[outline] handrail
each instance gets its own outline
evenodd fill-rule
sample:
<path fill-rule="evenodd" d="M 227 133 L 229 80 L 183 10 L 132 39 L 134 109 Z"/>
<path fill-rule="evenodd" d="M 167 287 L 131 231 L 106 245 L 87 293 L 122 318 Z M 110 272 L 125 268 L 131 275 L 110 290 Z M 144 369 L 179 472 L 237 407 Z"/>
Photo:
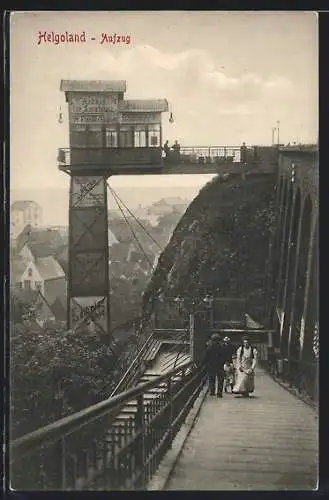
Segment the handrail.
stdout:
<path fill-rule="evenodd" d="M 159 375 L 155 379 L 123 392 L 113 397 L 91 406 L 74 414 L 47 425 L 17 439 L 10 444 L 10 452 L 18 453 L 20 458 L 25 454 L 32 451 L 46 442 L 50 442 L 65 436 L 95 420 L 100 418 L 111 411 L 117 409 L 132 399 L 137 398 L 150 389 L 157 387 L 159 383 L 167 380 L 174 375 L 184 370 L 194 364 L 189 361 L 163 375 Z"/>
<path fill-rule="evenodd" d="M 114 397 L 122 386 L 125 381 L 133 368 L 138 360 L 139 360 L 144 353 L 151 340 L 152 339 L 154 334 L 152 332 L 145 342 L 141 349 L 138 352 L 134 359 L 131 363 L 122 377 L 110 395 L 110 397 Z"/>
<path fill-rule="evenodd" d="M 148 149 L 155 150 L 160 148 L 158 147 L 132 147 L 134 146 L 126 147 L 115 147 L 97 146 L 83 145 L 81 146 L 73 146 L 63 147 L 59 148 L 59 151 L 70 151 L 76 149 L 109 149 L 114 150 L 131 149 L 135 149 L 139 150 Z M 191 146 L 187 145 L 181 146 L 181 149 L 220 149 L 241 149 L 242 145 L 227 145 L 223 144 L 221 145 Z M 254 146 L 246 146 L 246 148 L 251 148 Z M 264 147 L 272 148 L 272 146 L 266 146 Z"/>

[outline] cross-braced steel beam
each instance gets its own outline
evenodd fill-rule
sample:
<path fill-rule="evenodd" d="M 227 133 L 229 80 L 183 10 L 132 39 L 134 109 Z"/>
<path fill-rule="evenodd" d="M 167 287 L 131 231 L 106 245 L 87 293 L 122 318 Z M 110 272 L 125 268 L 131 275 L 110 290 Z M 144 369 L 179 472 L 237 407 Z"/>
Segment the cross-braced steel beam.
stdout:
<path fill-rule="evenodd" d="M 69 258 L 68 281 L 68 314 L 67 318 L 68 328 L 74 328 L 84 322 L 91 332 L 99 335 L 110 334 L 110 291 L 109 268 L 108 227 L 107 188 L 106 177 L 95 175 L 76 175 L 71 172 L 70 185 L 69 214 Z"/>

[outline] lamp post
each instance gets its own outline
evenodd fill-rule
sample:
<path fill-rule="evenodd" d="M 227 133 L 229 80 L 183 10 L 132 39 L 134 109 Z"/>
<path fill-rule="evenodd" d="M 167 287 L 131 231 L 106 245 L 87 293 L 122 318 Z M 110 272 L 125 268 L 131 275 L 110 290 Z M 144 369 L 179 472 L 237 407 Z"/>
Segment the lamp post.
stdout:
<path fill-rule="evenodd" d="M 272 127 L 272 145 L 274 145 L 275 141 L 275 135 L 276 127 Z"/>
<path fill-rule="evenodd" d="M 277 120 L 277 143 L 279 147 L 280 141 L 280 122 L 281 121 Z"/>
<path fill-rule="evenodd" d="M 204 297 L 203 302 L 207 304 L 209 308 L 210 312 L 210 328 L 213 329 L 214 325 L 214 310 L 213 306 L 214 300 L 213 296 L 209 296 L 208 293 L 205 298 Z"/>

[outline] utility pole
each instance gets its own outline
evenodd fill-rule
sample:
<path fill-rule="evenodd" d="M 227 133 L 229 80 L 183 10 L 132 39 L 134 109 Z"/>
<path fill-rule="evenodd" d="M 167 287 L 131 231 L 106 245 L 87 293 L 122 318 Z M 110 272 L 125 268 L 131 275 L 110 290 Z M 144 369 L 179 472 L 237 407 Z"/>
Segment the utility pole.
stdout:
<path fill-rule="evenodd" d="M 275 135 L 276 127 L 272 127 L 272 145 L 276 144 L 275 143 Z"/>
<path fill-rule="evenodd" d="M 280 122 L 281 121 L 277 120 L 277 143 L 279 146 L 280 142 Z"/>

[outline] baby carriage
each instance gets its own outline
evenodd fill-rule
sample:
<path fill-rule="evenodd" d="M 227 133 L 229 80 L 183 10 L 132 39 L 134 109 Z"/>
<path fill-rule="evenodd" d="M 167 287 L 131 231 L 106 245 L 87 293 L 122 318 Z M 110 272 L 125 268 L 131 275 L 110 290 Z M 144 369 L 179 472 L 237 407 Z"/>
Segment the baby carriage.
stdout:
<path fill-rule="evenodd" d="M 225 363 L 224 368 L 224 392 L 227 393 L 229 388 L 230 389 L 230 393 L 231 391 L 232 393 L 235 382 L 235 369 L 233 363 Z"/>

